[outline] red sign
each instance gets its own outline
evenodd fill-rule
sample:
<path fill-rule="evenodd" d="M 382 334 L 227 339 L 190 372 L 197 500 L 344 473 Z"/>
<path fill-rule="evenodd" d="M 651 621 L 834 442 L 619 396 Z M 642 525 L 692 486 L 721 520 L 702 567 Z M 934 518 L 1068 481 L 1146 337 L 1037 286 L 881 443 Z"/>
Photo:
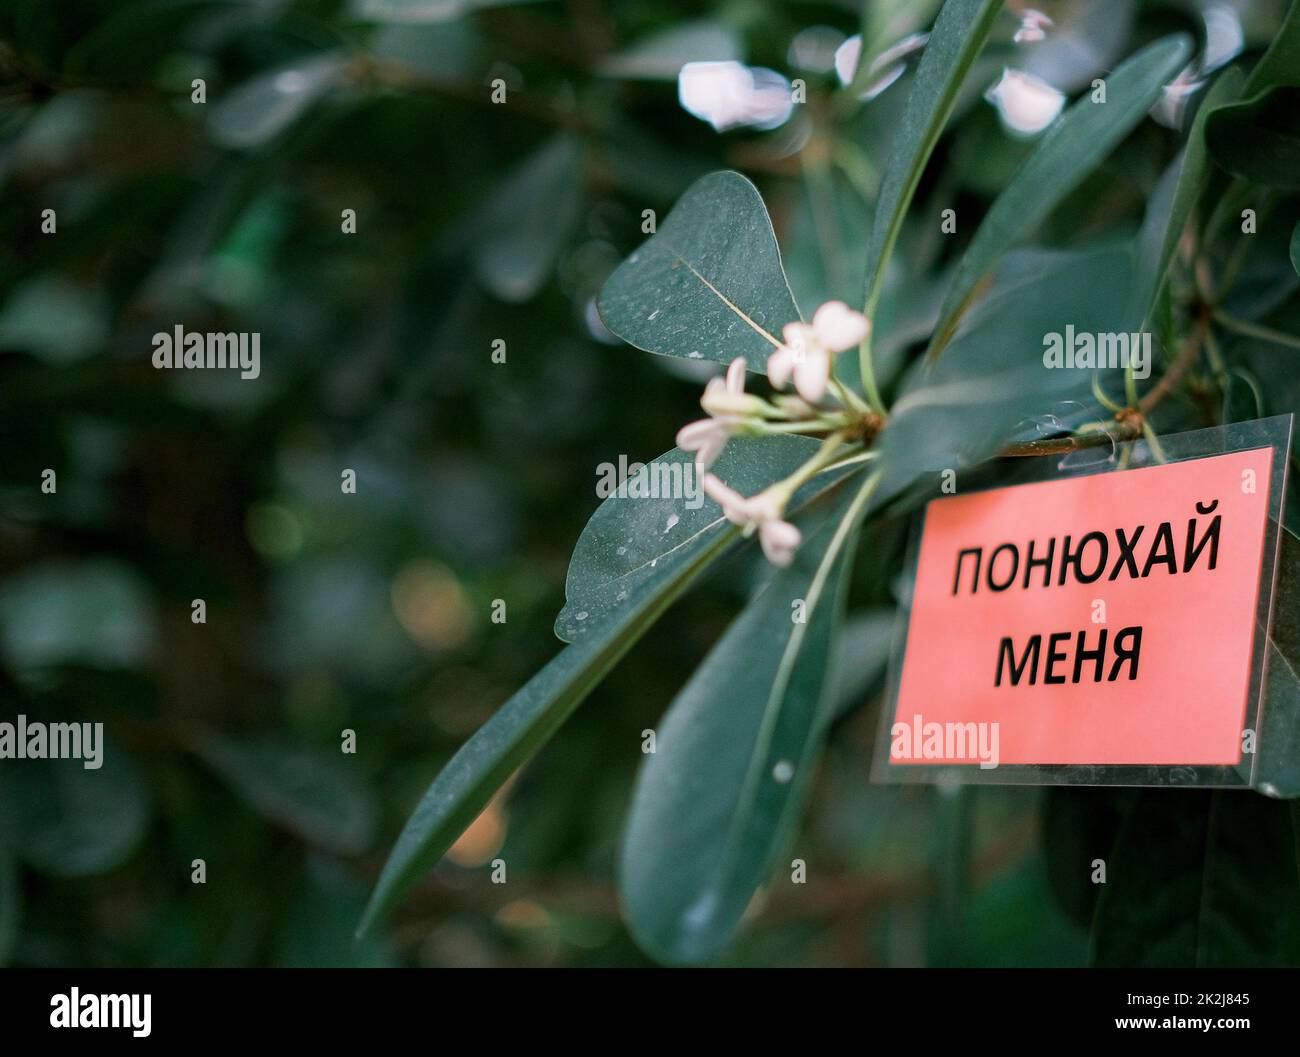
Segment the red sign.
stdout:
<path fill-rule="evenodd" d="M 1274 451 L 1262 448 L 1146 468 L 1016 486 L 932 501 L 926 512 L 891 744 L 891 763 L 1014 765 L 1235 765 L 1241 761 Z"/>

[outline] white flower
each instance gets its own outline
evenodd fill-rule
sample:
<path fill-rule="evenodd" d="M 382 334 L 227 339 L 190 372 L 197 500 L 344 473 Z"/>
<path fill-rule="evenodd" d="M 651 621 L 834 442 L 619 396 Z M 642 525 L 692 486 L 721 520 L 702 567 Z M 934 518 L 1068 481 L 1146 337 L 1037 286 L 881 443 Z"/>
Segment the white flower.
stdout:
<path fill-rule="evenodd" d="M 799 529 L 781 518 L 782 510 L 774 498 L 766 492 L 747 498 L 711 474 L 705 474 L 700 481 L 705 493 L 721 507 L 727 520 L 748 530 L 757 529 L 762 550 L 772 564 L 783 567 L 789 565 L 801 540 Z"/>
<path fill-rule="evenodd" d="M 751 403 L 757 399 L 744 394 L 746 364 L 742 357 L 736 357 L 729 366 L 724 378 L 711 378 L 700 402 L 711 417 L 688 423 L 679 430 L 676 439 L 677 446 L 683 450 L 696 452 L 697 472 L 704 473 L 721 454 L 734 428 L 745 414 L 752 410 Z"/>
<path fill-rule="evenodd" d="M 1004 123 L 1014 132 L 1030 135 L 1040 132 L 1053 122 L 1064 107 L 1065 95 L 1039 78 L 1019 70 L 1004 69 L 1001 80 L 986 92 L 985 98 L 997 108 Z"/>
<path fill-rule="evenodd" d="M 681 428 L 676 435 L 676 445 L 683 450 L 695 452 L 695 460 L 698 472 L 703 473 L 714 463 L 724 449 L 730 434 L 729 424 L 723 420 L 715 418 L 707 418 L 689 423 Z"/>
<path fill-rule="evenodd" d="M 793 102 L 790 81 L 771 69 L 746 66 L 736 61 L 689 61 L 681 67 L 678 76 L 679 103 L 691 114 L 709 123 L 719 132 L 743 125 L 765 130 L 779 127 L 791 117 Z"/>
<path fill-rule="evenodd" d="M 734 524 L 745 526 L 752 520 L 749 508 L 750 501 L 712 474 L 705 474 L 701 479 L 701 485 L 705 493 L 721 507 L 725 517 Z"/>
<path fill-rule="evenodd" d="M 1042 41 L 1045 37 L 1045 29 L 1054 25 L 1053 21 L 1045 14 L 1034 9 L 1026 9 L 1021 16 L 1021 25 L 1013 37 L 1014 43 L 1026 43 Z"/>
<path fill-rule="evenodd" d="M 737 357 L 730 364 L 724 377 L 713 377 L 707 384 L 701 402 L 703 409 L 713 416 L 745 416 L 762 413 L 764 402 L 759 398 L 745 394 L 744 389 L 746 366 L 745 358 Z"/>
<path fill-rule="evenodd" d="M 824 394 L 829 380 L 832 355 L 861 343 L 870 332 L 870 321 L 861 313 L 851 309 L 842 301 L 830 301 L 817 308 L 811 324 L 792 322 L 783 328 L 784 344 L 768 358 L 767 371 L 770 382 L 778 389 L 783 388 L 793 376 L 796 389 L 804 400 L 815 404 Z"/>
<path fill-rule="evenodd" d="M 761 522 L 759 529 L 760 544 L 765 555 L 771 564 L 781 567 L 786 567 L 791 563 L 794 553 L 801 541 L 801 534 L 798 528 L 788 522 L 779 519 Z"/>

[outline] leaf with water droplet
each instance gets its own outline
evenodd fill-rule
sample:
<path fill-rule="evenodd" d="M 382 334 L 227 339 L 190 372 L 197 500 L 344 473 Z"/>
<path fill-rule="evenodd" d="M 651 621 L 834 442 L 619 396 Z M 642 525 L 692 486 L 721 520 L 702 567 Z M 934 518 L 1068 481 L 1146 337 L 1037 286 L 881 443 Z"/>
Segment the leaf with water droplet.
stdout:
<path fill-rule="evenodd" d="M 810 507 L 799 523 L 805 537 L 790 567 L 774 572 L 677 696 L 657 729 L 657 752 L 643 759 L 622 848 L 620 886 L 631 930 L 645 948 L 663 961 L 694 963 L 713 960 L 728 943 L 755 891 L 769 876 L 798 819 L 812 768 L 834 709 L 833 655 L 858 525 L 870 494 L 871 482 L 852 480 Z M 803 621 L 792 620 L 792 600 L 802 600 Z"/>

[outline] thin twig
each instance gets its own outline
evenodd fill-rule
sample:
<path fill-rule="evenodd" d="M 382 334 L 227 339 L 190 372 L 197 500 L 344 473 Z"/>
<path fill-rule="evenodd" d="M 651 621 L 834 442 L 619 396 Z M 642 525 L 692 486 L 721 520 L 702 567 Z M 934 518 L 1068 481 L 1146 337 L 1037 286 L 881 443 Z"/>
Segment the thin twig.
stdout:
<path fill-rule="evenodd" d="M 1208 311 L 1200 311 L 1197 316 L 1191 332 L 1168 369 L 1160 379 L 1138 402 L 1136 408 L 1125 409 L 1118 413 L 1109 428 L 1087 431 L 1064 437 L 1014 444 L 1004 449 L 1001 454 L 1006 457 L 1050 456 L 1103 445 L 1117 441 L 1134 440 L 1143 433 L 1143 424 L 1152 412 L 1178 385 L 1187 371 L 1197 358 L 1202 344 L 1208 334 L 1211 316 Z"/>

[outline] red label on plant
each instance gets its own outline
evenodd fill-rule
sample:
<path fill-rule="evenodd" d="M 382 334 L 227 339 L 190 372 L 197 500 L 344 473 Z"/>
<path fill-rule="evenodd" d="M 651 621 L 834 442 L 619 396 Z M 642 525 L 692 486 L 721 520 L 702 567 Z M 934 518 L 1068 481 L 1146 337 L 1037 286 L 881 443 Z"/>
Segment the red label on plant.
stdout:
<path fill-rule="evenodd" d="M 1235 765 L 1241 761 L 1268 513 L 1272 449 L 1261 448 L 1148 468 L 1016 486 L 932 501 L 926 513 L 890 751 L 891 763 L 1014 765 Z"/>

